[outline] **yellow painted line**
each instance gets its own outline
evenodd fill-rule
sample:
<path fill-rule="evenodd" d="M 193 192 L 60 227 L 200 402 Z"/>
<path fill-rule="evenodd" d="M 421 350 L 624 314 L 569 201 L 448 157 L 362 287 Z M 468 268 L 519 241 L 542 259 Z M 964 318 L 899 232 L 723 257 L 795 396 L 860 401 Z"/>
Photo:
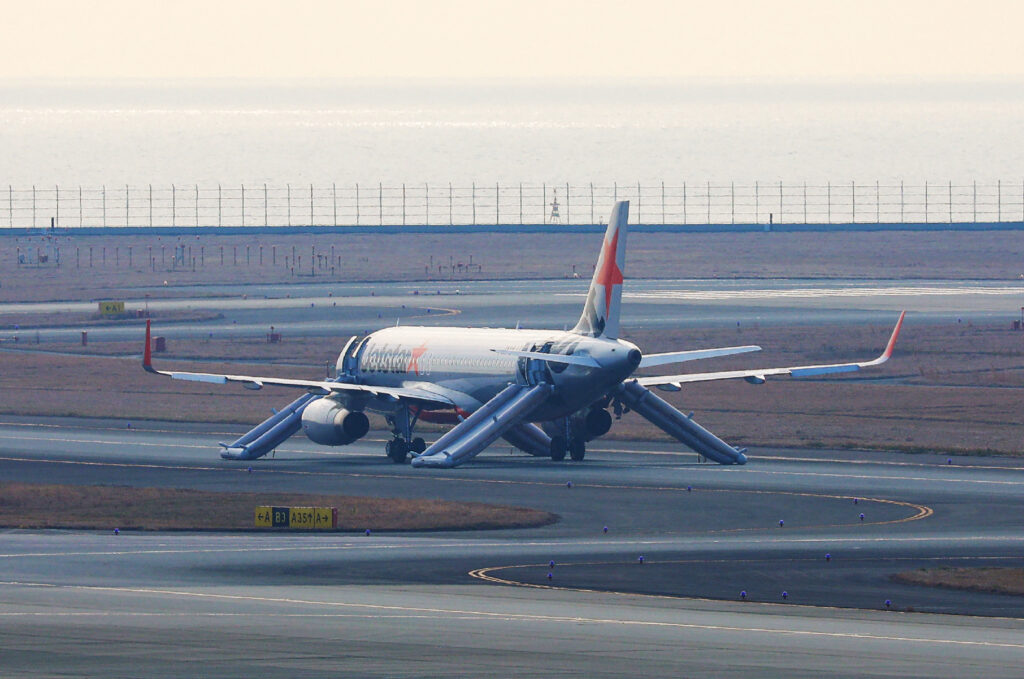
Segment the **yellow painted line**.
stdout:
<path fill-rule="evenodd" d="M 648 599 L 707 602 L 714 603 L 730 602 L 733 600 L 693 596 L 620 591 L 525 582 L 491 575 L 498 571 L 522 569 L 548 569 L 550 564 L 538 563 L 488 567 L 471 570 L 467 573 L 470 577 L 490 583 L 513 587 L 599 594 Z M 840 563 L 868 561 L 904 562 L 938 561 L 1019 561 L 1020 557 L 1011 556 L 897 557 L 847 557 L 843 556 Z M 643 567 L 654 565 L 708 564 L 719 563 L 739 563 L 820 562 L 822 558 L 796 558 L 760 560 L 747 558 L 656 560 L 646 560 Z M 842 611 L 847 610 L 873 610 L 860 608 L 784 602 L 742 601 L 743 606 L 784 607 L 794 607 Z M 557 563 L 556 568 L 568 568 L 582 566 L 609 566 L 640 567 L 634 562 L 575 562 Z M 966 614 L 925 614 L 932 615 L 956 615 L 956 617 L 977 618 L 988 620 L 1021 620 L 1024 616 L 1015 617 L 999 616 L 978 616 Z"/>
<path fill-rule="evenodd" d="M 63 590 L 103 592 L 137 595 L 161 596 L 188 599 L 294 605 L 346 609 L 361 609 L 385 612 L 411 613 L 420 615 L 457 617 L 512 622 L 564 623 L 652 628 L 684 629 L 688 630 L 761 634 L 778 636 L 883 641 L 949 646 L 1024 649 L 1024 643 L 887 635 L 856 632 L 836 632 L 778 627 L 727 625 L 622 618 L 550 615 L 442 607 L 411 606 L 338 601 L 327 601 L 287 597 L 272 597 L 151 588 L 72 585 L 10 581 L 0 583 L 8 586 L 41 587 Z M 872 621 L 863 621 L 868 626 Z"/>

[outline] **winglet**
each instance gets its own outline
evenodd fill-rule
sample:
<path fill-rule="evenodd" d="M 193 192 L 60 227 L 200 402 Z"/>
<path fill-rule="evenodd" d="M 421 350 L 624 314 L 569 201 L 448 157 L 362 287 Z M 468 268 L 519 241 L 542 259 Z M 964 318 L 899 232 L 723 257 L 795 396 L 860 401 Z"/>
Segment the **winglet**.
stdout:
<path fill-rule="evenodd" d="M 904 309 L 901 314 L 893 331 L 885 350 L 882 355 L 885 360 L 891 357 L 894 348 L 903 323 L 906 312 Z"/>
<path fill-rule="evenodd" d="M 156 373 L 157 371 L 153 367 L 151 362 L 152 358 L 151 330 L 151 320 L 147 318 L 146 323 L 145 344 L 143 358 L 143 367 L 147 372 Z"/>
<path fill-rule="evenodd" d="M 903 323 L 906 311 L 902 311 L 900 316 L 895 326 L 888 342 L 883 352 L 875 359 L 867 362 L 856 364 L 859 368 L 870 367 L 879 365 L 888 361 L 892 354 Z"/>

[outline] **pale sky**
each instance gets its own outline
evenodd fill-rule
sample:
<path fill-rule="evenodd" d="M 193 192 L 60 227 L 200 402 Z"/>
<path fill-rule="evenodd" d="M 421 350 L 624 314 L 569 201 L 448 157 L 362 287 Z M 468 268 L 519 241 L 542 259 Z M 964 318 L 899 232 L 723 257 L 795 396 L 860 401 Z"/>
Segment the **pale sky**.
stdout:
<path fill-rule="evenodd" d="M 690 1 L 468 0 L 277 1 L 265 0 L 0 0 L 0 78 L 186 78 L 209 77 L 282 78 L 579 78 L 621 77 L 743 79 L 766 77 L 787 79 L 994 78 L 1024 75 L 1024 2 L 983 0 L 780 0 Z"/>

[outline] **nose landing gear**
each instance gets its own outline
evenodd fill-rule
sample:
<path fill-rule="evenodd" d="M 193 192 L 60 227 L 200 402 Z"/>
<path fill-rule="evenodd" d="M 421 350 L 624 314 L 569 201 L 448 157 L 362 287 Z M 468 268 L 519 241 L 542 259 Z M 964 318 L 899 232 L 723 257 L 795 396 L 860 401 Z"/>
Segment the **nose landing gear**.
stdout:
<path fill-rule="evenodd" d="M 555 461 L 561 461 L 565 459 L 567 452 L 571 460 L 576 461 L 582 461 L 585 456 L 585 443 L 582 438 L 572 438 L 568 440 L 562 436 L 556 436 L 551 438 L 551 459 Z"/>

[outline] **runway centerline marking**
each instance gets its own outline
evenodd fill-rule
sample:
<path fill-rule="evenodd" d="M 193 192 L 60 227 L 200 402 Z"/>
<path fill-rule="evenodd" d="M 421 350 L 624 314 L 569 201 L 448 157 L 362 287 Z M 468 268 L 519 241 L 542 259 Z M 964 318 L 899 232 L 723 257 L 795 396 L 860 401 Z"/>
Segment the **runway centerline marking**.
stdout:
<path fill-rule="evenodd" d="M 449 549 L 466 550 L 470 548 L 508 548 L 509 542 L 479 542 L 468 539 L 456 542 L 431 542 L 432 538 L 410 538 L 413 542 L 398 544 L 368 544 L 358 541 L 329 545 L 303 543 L 281 546 L 236 547 L 232 546 L 195 548 L 134 549 L 45 552 L 28 552 L 0 553 L 1 559 L 106 556 L 120 556 L 182 554 L 216 554 L 276 552 L 329 552 L 356 549 L 362 551 L 382 551 L 429 548 L 434 550 Z M 1013 544 L 1024 543 L 1024 535 L 1000 536 L 892 536 L 838 538 L 834 536 L 801 538 L 797 537 L 744 537 L 742 542 L 745 546 L 768 545 L 870 544 L 893 543 L 971 543 L 991 541 Z M 517 541 L 514 546 L 521 547 L 550 549 L 600 546 L 608 548 L 669 547 L 700 549 L 706 545 L 692 543 L 693 536 L 682 536 L 673 539 L 593 540 L 545 540 Z M 708 538 L 710 545 L 722 544 L 720 538 Z M 970 557 L 954 556 L 949 559 L 962 559 Z M 920 557 L 925 560 L 931 557 Z"/>
<path fill-rule="evenodd" d="M 452 608 L 414 606 L 338 601 L 324 601 L 287 597 L 267 597 L 153 588 L 76 585 L 58 585 L 9 580 L 0 584 L 6 586 L 37 587 L 52 589 L 119 593 L 131 595 L 148 595 L 220 601 L 235 601 L 350 609 L 358 609 L 487 620 L 564 623 L 682 629 L 719 632 L 750 633 L 783 636 L 796 636 L 837 639 L 851 639 L 955 646 L 1024 649 L 1024 643 L 902 636 L 853 632 L 839 632 L 790 628 L 708 624 L 687 622 L 577 616 L 563 616 Z M 874 621 L 863 621 L 868 625 Z"/>

